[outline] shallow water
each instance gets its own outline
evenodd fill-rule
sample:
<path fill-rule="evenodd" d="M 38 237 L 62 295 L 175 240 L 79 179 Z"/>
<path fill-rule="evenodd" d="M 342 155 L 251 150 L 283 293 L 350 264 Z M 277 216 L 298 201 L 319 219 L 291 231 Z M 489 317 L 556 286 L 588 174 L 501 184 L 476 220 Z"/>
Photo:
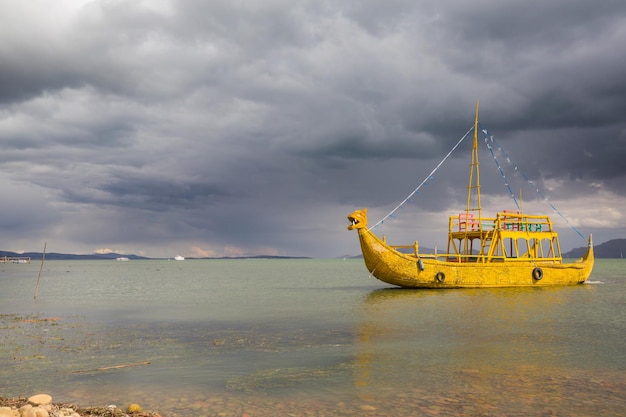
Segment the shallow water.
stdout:
<path fill-rule="evenodd" d="M 56 401 L 95 405 L 137 403 L 168 416 L 209 415 L 325 415 L 498 415 L 621 416 L 626 408 L 626 346 L 623 335 L 626 325 L 623 303 L 626 292 L 626 265 L 623 260 L 598 260 L 588 284 L 573 287 L 471 290 L 395 290 L 368 276 L 361 260 L 218 260 L 150 261 L 45 261 L 37 299 L 33 299 L 40 264 L 0 264 L 0 396 L 23 396 L 38 392 L 49 392 Z"/>

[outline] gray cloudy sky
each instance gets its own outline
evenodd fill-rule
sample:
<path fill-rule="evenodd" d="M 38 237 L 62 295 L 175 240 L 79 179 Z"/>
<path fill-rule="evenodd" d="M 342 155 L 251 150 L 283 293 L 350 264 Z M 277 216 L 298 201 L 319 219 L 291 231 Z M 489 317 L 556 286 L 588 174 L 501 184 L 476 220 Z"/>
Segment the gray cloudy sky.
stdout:
<path fill-rule="evenodd" d="M 274 255 L 328 257 L 359 253 L 356 233 L 346 231 L 347 215 L 356 208 L 369 207 L 370 225 L 384 217 L 416 187 L 472 125 L 475 100 L 481 100 L 481 122 L 508 153 L 514 165 L 501 162 L 516 193 L 523 182 L 519 169 L 532 179 L 569 222 L 584 234 L 594 233 L 595 243 L 626 236 L 626 3 L 622 0 L 449 0 L 242 1 L 181 0 L 0 0 L 0 250 L 41 250 L 46 240 L 49 251 L 83 253 L 108 250 L 154 257 L 199 256 Z M 425 188 L 380 229 L 392 243 L 403 244 L 419 238 L 421 246 L 445 246 L 448 215 L 458 213 L 465 205 L 470 145 L 468 139 Z M 490 212 L 515 207 L 485 146 L 481 154 L 484 208 Z M 532 189 L 523 190 L 524 207 L 552 214 L 561 231 L 564 250 L 586 244 Z"/>

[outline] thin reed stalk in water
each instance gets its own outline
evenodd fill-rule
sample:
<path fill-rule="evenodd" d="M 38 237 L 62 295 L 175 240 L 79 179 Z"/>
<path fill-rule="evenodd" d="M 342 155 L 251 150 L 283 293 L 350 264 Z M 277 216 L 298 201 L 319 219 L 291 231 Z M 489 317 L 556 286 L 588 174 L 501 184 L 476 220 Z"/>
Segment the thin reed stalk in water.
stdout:
<path fill-rule="evenodd" d="M 45 257 L 47 242 L 44 243 L 44 248 L 42 254 L 42 259 L 40 269 L 39 271 L 37 283 L 34 296 L 34 299 L 36 299 L 40 282 L 40 279 L 42 271 L 45 258 Z"/>

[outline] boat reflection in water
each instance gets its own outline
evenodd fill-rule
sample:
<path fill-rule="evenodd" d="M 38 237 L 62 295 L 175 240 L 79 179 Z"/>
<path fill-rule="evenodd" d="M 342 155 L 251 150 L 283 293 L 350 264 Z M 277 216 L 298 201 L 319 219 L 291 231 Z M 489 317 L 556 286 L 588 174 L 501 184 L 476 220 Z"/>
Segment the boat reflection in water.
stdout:
<path fill-rule="evenodd" d="M 571 311 L 595 290 L 593 284 L 573 287 L 531 288 L 465 289 L 456 291 L 391 289 L 375 290 L 364 297 L 356 347 L 354 384 L 366 401 L 386 401 L 386 397 L 412 398 L 416 407 L 453 411 L 465 415 L 519 411 L 537 413 L 557 409 L 567 415 L 585 415 L 585 408 L 592 414 L 591 405 L 604 388 L 591 381 L 600 377 L 618 384 L 620 371 L 609 370 L 604 374 L 588 370 L 588 337 L 595 337 L 581 331 L 581 320 Z"/>

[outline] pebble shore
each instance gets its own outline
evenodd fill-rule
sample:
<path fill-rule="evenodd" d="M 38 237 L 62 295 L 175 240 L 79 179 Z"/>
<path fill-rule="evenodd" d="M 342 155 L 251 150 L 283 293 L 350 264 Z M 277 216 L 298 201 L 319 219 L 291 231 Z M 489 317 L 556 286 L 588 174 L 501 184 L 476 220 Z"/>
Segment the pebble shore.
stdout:
<path fill-rule="evenodd" d="M 114 405 L 110 405 L 105 407 L 82 407 L 72 404 L 57 404 L 52 402 L 52 397 L 47 394 L 37 394 L 27 398 L 8 398 L 0 397 L 0 417 L 128 417 L 162 417 L 160 414 L 151 412 L 142 411 L 140 406 L 136 404 L 131 404 L 127 407 L 123 409 Z"/>

